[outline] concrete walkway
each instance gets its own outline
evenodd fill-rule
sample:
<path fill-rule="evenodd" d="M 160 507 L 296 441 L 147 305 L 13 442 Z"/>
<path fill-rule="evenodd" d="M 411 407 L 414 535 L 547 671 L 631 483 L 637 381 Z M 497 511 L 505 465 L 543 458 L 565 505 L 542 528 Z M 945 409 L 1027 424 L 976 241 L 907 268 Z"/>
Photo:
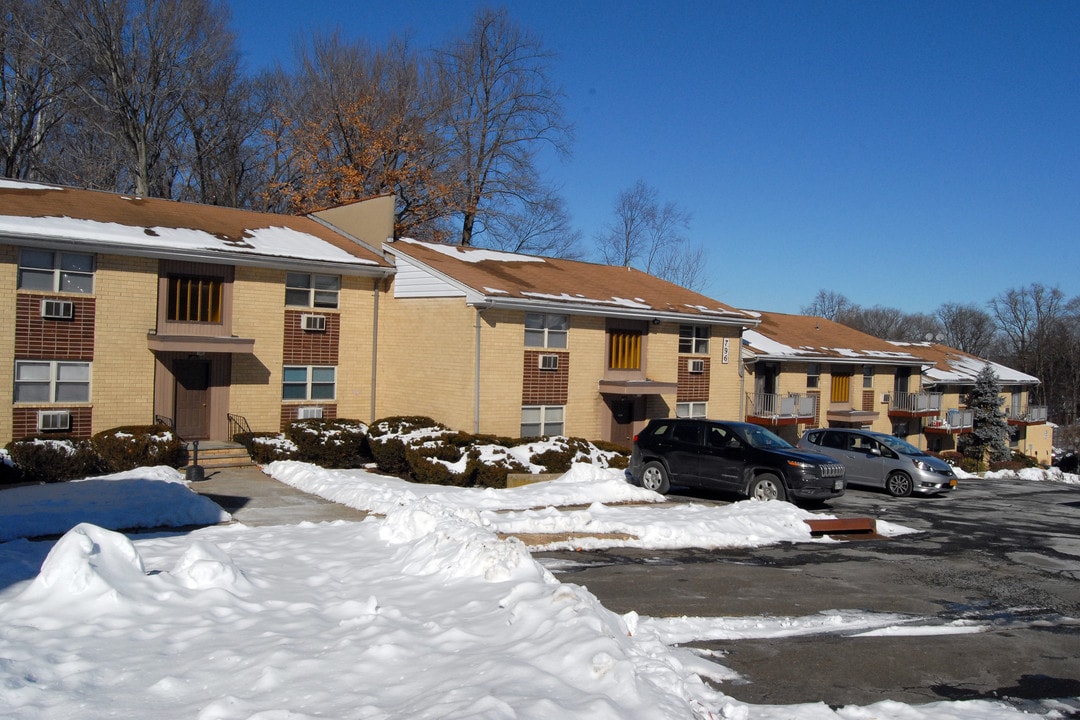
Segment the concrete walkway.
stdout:
<path fill-rule="evenodd" d="M 303 522 L 325 522 L 337 520 L 359 521 L 366 517 L 366 513 L 300 491 L 267 476 L 256 466 L 233 468 L 207 468 L 205 480 L 190 482 L 191 489 L 209 498 L 231 514 L 235 521 L 251 526 L 285 525 Z"/>

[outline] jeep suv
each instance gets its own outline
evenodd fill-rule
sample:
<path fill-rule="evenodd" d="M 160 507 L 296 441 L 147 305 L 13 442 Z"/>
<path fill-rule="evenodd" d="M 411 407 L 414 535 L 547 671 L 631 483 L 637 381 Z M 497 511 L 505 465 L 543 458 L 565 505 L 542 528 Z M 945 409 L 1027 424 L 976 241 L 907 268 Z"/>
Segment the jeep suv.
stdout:
<path fill-rule="evenodd" d="M 747 423 L 683 418 L 651 420 L 634 439 L 631 459 L 625 474 L 629 482 L 666 495 L 671 484 L 732 491 L 757 500 L 784 499 L 822 500 L 842 496 L 845 490 L 844 466 L 827 456 L 798 449 L 763 427 Z"/>

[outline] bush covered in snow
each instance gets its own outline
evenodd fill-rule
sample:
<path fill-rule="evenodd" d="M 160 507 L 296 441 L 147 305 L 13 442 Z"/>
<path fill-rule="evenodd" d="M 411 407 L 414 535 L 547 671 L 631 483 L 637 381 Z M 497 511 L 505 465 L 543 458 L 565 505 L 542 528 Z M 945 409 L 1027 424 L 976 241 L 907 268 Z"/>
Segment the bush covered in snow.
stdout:
<path fill-rule="evenodd" d="M 121 472 L 139 467 L 163 465 L 173 467 L 178 467 L 184 464 L 184 451 L 181 441 L 171 428 L 163 424 L 150 425 L 125 426 L 102 431 L 91 437 L 91 446 L 101 460 L 103 472 Z"/>
<path fill-rule="evenodd" d="M 380 471 L 417 482 L 457 486 L 505 487 L 509 473 L 566 473 L 574 462 L 588 462 L 605 467 L 625 468 L 628 459 L 624 451 L 610 444 L 596 444 L 583 439 L 562 437 L 518 439 L 488 435 L 476 435 L 452 430 L 430 418 L 410 416 L 387 418 L 372 424 L 368 437 L 371 453 Z"/>
<path fill-rule="evenodd" d="M 22 482 L 23 478 L 22 473 L 12 459 L 5 449 L 0 449 L 0 485 L 17 483 Z"/>
<path fill-rule="evenodd" d="M 367 426 L 360 420 L 340 419 L 306 419 L 292 422 L 283 433 L 258 432 L 237 434 L 233 439 L 245 446 L 253 460 L 260 465 L 280 460 L 295 460 L 307 462 L 329 468 L 355 468 L 366 464 L 370 458 L 370 452 L 367 446 Z"/>
<path fill-rule="evenodd" d="M 57 482 L 101 474 L 104 466 L 100 456 L 96 453 L 90 440 L 73 438 L 69 435 L 51 434 L 47 436 L 36 436 L 14 441 L 7 445 L 7 451 L 21 473 L 24 480 L 30 482 Z"/>

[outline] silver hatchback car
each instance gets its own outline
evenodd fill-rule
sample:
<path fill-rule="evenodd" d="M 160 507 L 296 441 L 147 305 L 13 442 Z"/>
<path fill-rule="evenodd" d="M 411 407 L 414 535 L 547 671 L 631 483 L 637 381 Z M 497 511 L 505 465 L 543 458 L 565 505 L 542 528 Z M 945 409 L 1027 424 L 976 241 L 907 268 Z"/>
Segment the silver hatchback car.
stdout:
<path fill-rule="evenodd" d="M 798 444 L 802 448 L 827 455 L 845 464 L 847 484 L 883 488 L 893 496 L 908 496 L 913 493 L 932 494 L 951 491 L 957 486 L 957 479 L 952 467 L 942 460 L 929 455 L 904 440 L 883 433 L 854 429 L 831 428 L 810 430 L 803 435 Z"/>

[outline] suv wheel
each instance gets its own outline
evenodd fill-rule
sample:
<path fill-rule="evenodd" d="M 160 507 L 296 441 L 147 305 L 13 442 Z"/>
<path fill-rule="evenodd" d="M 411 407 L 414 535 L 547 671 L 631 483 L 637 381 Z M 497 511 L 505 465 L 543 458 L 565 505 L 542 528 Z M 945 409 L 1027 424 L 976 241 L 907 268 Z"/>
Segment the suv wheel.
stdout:
<path fill-rule="evenodd" d="M 895 471 L 888 475 L 886 479 L 886 489 L 890 495 L 897 497 L 907 497 L 911 495 L 913 490 L 913 480 L 903 472 Z"/>
<path fill-rule="evenodd" d="M 785 500 L 786 496 L 783 484 L 776 476 L 769 474 L 762 474 L 755 478 L 751 483 L 748 490 L 748 495 L 751 499 L 762 500 Z"/>
<path fill-rule="evenodd" d="M 646 489 L 662 494 L 666 494 L 670 488 L 667 470 L 660 462 L 652 461 L 645 465 L 642 471 L 641 486 Z"/>

